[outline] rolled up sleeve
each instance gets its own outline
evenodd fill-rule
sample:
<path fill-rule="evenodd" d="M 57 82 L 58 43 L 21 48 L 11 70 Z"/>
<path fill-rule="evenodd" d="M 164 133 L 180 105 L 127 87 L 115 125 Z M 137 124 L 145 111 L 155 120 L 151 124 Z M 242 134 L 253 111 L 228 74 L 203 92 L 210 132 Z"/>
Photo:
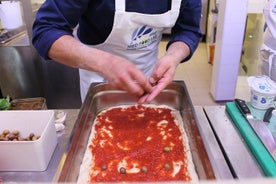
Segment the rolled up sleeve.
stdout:
<path fill-rule="evenodd" d="M 76 27 L 78 23 L 81 13 L 85 10 L 80 7 L 86 7 L 80 4 L 86 3 L 87 0 L 71 1 L 71 4 L 66 1 L 58 0 L 47 0 L 40 8 L 37 13 L 33 24 L 32 41 L 33 45 L 41 56 L 46 59 L 49 59 L 48 54 L 50 48 L 55 41 L 59 38 L 64 35 L 72 35 L 74 27 Z"/>

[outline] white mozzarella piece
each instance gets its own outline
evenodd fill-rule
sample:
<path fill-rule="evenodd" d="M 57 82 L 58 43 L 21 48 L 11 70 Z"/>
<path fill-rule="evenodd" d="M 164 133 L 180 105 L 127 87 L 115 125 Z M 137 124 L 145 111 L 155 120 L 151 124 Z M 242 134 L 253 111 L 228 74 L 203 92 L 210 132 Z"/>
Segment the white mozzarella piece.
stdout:
<path fill-rule="evenodd" d="M 102 134 L 106 133 L 104 134 L 107 134 L 108 137 L 112 138 L 113 136 L 110 130 L 109 130 L 105 127 L 102 128 L 104 129 L 101 129 L 100 133 Z"/>
<path fill-rule="evenodd" d="M 160 127 L 165 126 L 169 123 L 168 122 L 167 120 L 161 120 L 161 121 L 157 123 L 157 127 Z"/>
<path fill-rule="evenodd" d="M 127 172 L 128 173 L 133 173 L 131 174 L 138 173 L 140 172 L 140 169 L 138 168 L 130 168 L 132 169 L 128 169 Z"/>
<path fill-rule="evenodd" d="M 183 162 L 182 161 L 174 162 L 173 160 L 173 170 L 172 177 L 175 177 L 179 172 L 181 168 L 181 165 L 183 165 Z"/>
<path fill-rule="evenodd" d="M 138 117 L 144 117 L 144 113 L 140 113 L 142 114 L 137 114 Z"/>
<path fill-rule="evenodd" d="M 117 145 L 117 147 L 123 150 L 131 150 L 126 146 L 124 146 L 119 143 L 115 144 Z"/>

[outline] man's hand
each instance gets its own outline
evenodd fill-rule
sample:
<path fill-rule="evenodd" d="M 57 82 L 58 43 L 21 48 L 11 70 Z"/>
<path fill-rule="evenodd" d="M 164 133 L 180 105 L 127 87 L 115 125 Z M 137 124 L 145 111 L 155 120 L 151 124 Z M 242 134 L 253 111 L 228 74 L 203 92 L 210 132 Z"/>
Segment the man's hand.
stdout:
<path fill-rule="evenodd" d="M 126 91 L 137 98 L 141 97 L 143 94 L 147 94 L 152 92 L 153 89 L 150 83 L 147 78 L 142 71 L 141 71 L 131 62 L 123 58 L 116 56 L 112 55 L 110 59 L 106 64 L 102 71 L 102 75 L 107 79 L 110 84 L 118 88 Z"/>
<path fill-rule="evenodd" d="M 173 62 L 170 62 L 169 57 L 164 56 L 164 57 L 159 60 L 155 68 L 152 73 L 151 77 L 150 77 L 149 81 L 152 85 L 153 86 L 153 90 L 149 93 L 145 94 L 138 99 L 138 103 L 148 103 L 152 101 L 168 84 L 172 81 L 176 70 L 177 64 Z"/>
<path fill-rule="evenodd" d="M 167 85 L 172 82 L 173 79 L 176 71 L 176 69 L 179 63 L 190 54 L 190 52 L 189 48 L 185 43 L 181 42 L 176 42 L 172 44 L 171 44 L 167 51 L 167 53 L 161 58 L 159 60 L 153 71 L 149 80 L 153 87 L 153 90 L 149 93 L 145 94 L 138 99 L 138 103 L 150 103 Z"/>

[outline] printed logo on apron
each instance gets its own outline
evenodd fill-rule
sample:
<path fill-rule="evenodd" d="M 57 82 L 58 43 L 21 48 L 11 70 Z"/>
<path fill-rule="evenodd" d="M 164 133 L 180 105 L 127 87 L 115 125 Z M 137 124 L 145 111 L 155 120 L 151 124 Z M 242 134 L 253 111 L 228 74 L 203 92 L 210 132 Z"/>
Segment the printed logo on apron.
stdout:
<path fill-rule="evenodd" d="M 150 45 L 158 40 L 157 30 L 154 29 L 145 25 L 144 26 L 137 28 L 133 31 L 130 44 L 127 46 L 127 50 L 140 49 L 141 49 Z"/>

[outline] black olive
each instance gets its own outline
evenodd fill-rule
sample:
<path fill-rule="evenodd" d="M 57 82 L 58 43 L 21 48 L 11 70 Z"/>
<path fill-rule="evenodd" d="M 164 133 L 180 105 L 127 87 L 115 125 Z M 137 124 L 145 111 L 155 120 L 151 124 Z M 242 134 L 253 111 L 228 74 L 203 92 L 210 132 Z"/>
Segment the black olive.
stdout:
<path fill-rule="evenodd" d="M 122 166 L 119 170 L 121 174 L 126 174 L 126 169 L 123 167 Z"/>
<path fill-rule="evenodd" d="M 104 163 L 101 167 L 101 171 L 102 169 L 103 171 L 107 169 L 107 167 Z"/>

